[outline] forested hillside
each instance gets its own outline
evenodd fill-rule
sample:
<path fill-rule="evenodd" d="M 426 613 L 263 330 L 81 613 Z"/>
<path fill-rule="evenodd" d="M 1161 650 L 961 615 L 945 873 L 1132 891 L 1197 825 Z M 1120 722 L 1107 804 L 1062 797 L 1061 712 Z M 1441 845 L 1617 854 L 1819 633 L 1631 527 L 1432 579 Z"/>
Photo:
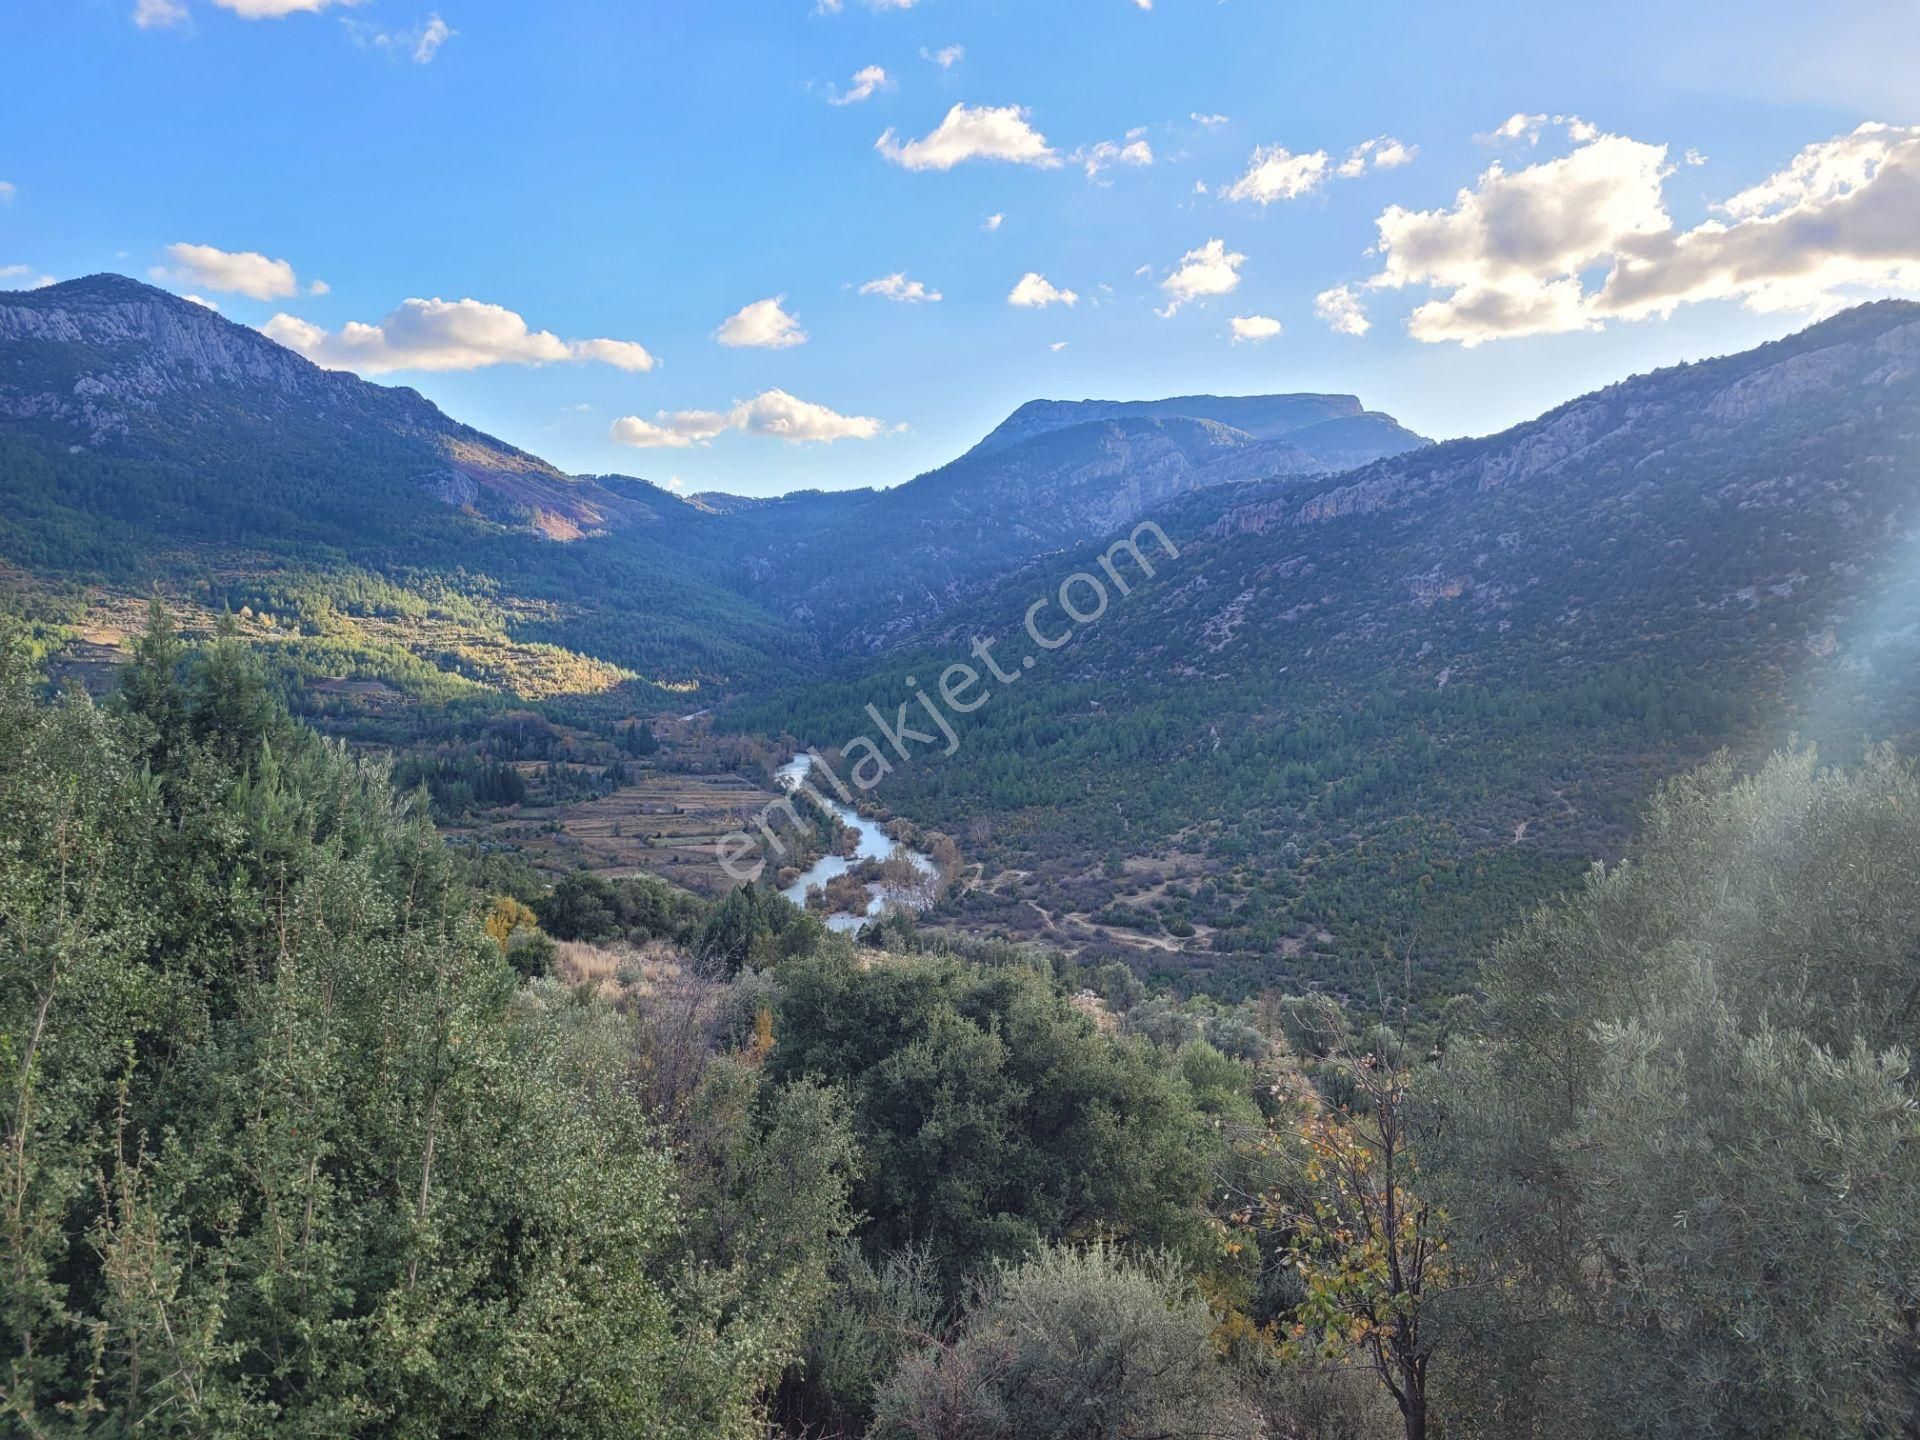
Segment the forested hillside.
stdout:
<path fill-rule="evenodd" d="M 1126 967 L 931 935 L 899 916 L 855 944 L 754 886 L 690 906 L 653 881 L 551 894 L 515 866 L 448 850 L 377 761 L 355 758 L 276 708 L 250 648 L 230 636 L 184 651 L 157 607 L 113 703 L 49 691 L 14 626 L 0 630 L 0 1426 L 39 1437 L 369 1435 L 1026 1440 L 1096 1434 L 1134 1440 L 1903 1434 L 1920 1411 L 1912 1197 L 1920 1183 L 1910 1051 L 1920 1036 L 1913 937 L 1920 922 L 1920 776 L 1885 752 L 1846 772 L 1786 754 L 1744 780 L 1719 765 L 1663 790 L 1631 859 L 1515 928 L 1479 976 L 1482 998 L 1426 1023 L 1272 989 L 1237 1006 L 1150 993 Z"/>
<path fill-rule="evenodd" d="M 632 476 L 569 477 L 545 461 L 451 419 L 415 392 L 324 369 L 202 306 L 125 277 L 102 275 L 0 297 L 0 560 L 59 615 L 80 619 L 79 585 L 137 596 L 156 583 L 185 603 L 275 616 L 283 665 L 306 679 L 375 680 L 433 704 L 485 692 L 526 700 L 621 691 L 625 709 L 646 712 L 762 686 L 832 652 L 894 638 L 1037 553 L 1090 538 L 1157 501 L 1196 487 L 1279 473 L 1320 473 L 1420 442 L 1383 417 L 1336 405 L 1364 429 L 1327 437 L 1327 454 L 1189 418 L 1097 425 L 1077 438 L 1048 435 L 1000 462 L 943 470 L 885 492 L 807 493 L 752 505 L 692 504 Z M 1301 425 L 1331 412 L 1318 404 L 1300 411 Z"/>
<path fill-rule="evenodd" d="M 955 921 L 1097 947 L 1128 931 L 1161 944 L 1139 958 L 1230 996 L 1270 983 L 1325 982 L 1354 995 L 1397 990 L 1409 956 L 1420 992 L 1440 996 L 1466 985 L 1477 953 L 1515 915 L 1620 851 L 1653 784 L 1727 746 L 1751 757 L 1797 733 L 1841 756 L 1920 729 L 1912 615 L 1920 598 L 1920 527 L 1913 456 L 1920 453 L 1920 308 L 1891 303 L 1862 308 L 1755 352 L 1628 380 L 1500 436 L 1429 447 L 1326 481 L 1285 481 L 1196 493 L 1152 512 L 1179 555 L 1136 533 L 1156 571 L 1149 581 L 1124 557 L 1131 594 L 1110 586 L 1106 611 L 1049 654 L 1022 627 L 1030 605 L 1045 598 L 1044 635 L 1063 627 L 1058 586 L 1076 571 L 1100 576 L 1104 542 L 1040 561 L 877 664 L 854 666 L 732 715 L 731 723 L 835 748 L 876 730 L 862 708 L 910 698 L 906 676 L 937 677 L 986 636 L 1012 675 L 975 714 L 956 715 L 958 753 L 922 747 L 871 792 L 874 803 L 959 835 L 998 872 L 949 906 Z"/>
<path fill-rule="evenodd" d="M 1350 396 L 1320 394 L 1030 403 L 955 462 L 890 490 L 682 499 L 626 476 L 574 477 L 447 418 L 415 394 L 326 371 L 200 306 L 111 275 L 10 295 L 0 305 L 0 486 L 12 522 L 0 536 L 1 577 L 64 665 L 104 686 L 156 587 L 197 634 L 230 624 L 266 658 L 295 709 L 359 743 L 396 747 L 470 843 L 529 851 L 549 870 L 585 859 L 580 833 L 606 836 L 608 864 L 681 877 L 685 836 L 726 831 L 686 821 L 688 794 L 660 776 L 627 806 L 629 742 L 646 720 L 720 724 L 726 736 L 673 749 L 675 767 L 766 786 L 788 738 L 834 752 L 907 697 L 906 676 L 937 677 L 981 636 L 1038 662 L 960 722 L 960 753 L 898 765 L 866 804 L 954 838 L 968 867 L 935 918 L 979 933 L 1058 944 L 1232 998 L 1274 983 L 1444 999 L 1466 986 L 1476 955 L 1513 916 L 1619 852 L 1654 784 L 1728 746 L 1750 757 L 1800 734 L 1843 758 L 1919 724 L 1905 611 L 1918 584 L 1911 458 L 1920 429 L 1920 326 L 1910 305 L 1867 305 L 1761 350 L 1628 380 L 1496 437 L 1429 446 Z M 1177 547 L 1061 650 L 1034 652 L 1022 617 L 1147 518 Z"/>

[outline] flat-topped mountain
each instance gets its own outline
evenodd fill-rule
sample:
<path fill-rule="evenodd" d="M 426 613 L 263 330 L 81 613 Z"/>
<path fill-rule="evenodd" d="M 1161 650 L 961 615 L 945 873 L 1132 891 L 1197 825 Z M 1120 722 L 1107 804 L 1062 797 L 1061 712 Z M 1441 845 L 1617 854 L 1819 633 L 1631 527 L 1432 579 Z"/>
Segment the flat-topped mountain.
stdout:
<path fill-rule="evenodd" d="M 1099 574 L 1092 547 L 1045 558 L 954 609 L 892 655 L 739 716 L 742 726 L 786 726 L 814 745 L 842 744 L 862 731 L 862 706 L 969 654 L 973 636 L 992 637 L 1013 680 L 958 724 L 957 754 L 898 766 L 884 783 L 885 804 L 914 821 L 956 829 L 991 814 L 991 840 L 978 847 L 1013 878 L 965 902 L 969 921 L 1076 944 L 1128 933 L 1184 953 L 1169 965 L 1228 987 L 1319 980 L 1371 993 L 1368 967 L 1412 961 L 1440 991 L 1464 983 L 1471 957 L 1521 909 L 1618 852 L 1651 785 L 1727 746 L 1752 755 L 1797 732 L 1841 760 L 1871 740 L 1920 738 L 1920 306 L 1887 302 L 1857 308 L 1771 346 L 1622 381 L 1496 436 L 1430 446 L 1342 474 L 1192 490 L 1152 511 L 1180 552 L 1058 651 L 1042 655 L 1022 627 L 1027 608 L 1078 569 Z M 1114 871 L 1113 854 L 1161 860 Z"/>
<path fill-rule="evenodd" d="M 812 628 L 828 649 L 870 650 L 898 639 L 1031 557 L 1118 532 L 1157 506 L 1194 491 L 1262 479 L 1322 476 L 1421 447 L 1428 442 L 1349 396 L 1281 395 L 1242 397 L 1189 397 L 1147 402 L 1030 402 L 959 459 L 892 489 L 872 493 L 850 510 L 845 499 L 793 497 L 776 510 L 759 509 L 765 539 L 750 552 L 754 593 Z M 840 537 L 858 536 L 860 564 L 849 568 Z"/>
<path fill-rule="evenodd" d="M 809 492 L 764 501 L 717 495 L 685 501 L 632 476 L 569 476 L 543 459 L 450 418 L 415 391 L 325 369 L 203 306 L 126 277 L 102 275 L 0 296 L 0 452 L 10 463 L 0 493 L 15 524 L 0 556 L 56 575 L 133 574 L 159 554 L 221 556 L 229 568 L 346 563 L 378 571 L 513 573 L 512 590 L 556 608 L 536 630 L 540 640 L 594 641 L 596 658 L 678 675 L 674 654 L 761 653 L 704 635 L 707 617 L 736 609 L 715 586 L 751 601 L 756 620 L 738 634 L 779 633 L 782 660 L 821 649 L 869 649 L 898 637 L 1037 554 L 1095 537 L 1191 489 L 1258 478 L 1322 474 L 1424 443 L 1349 396 L 1198 397 L 1152 402 L 1035 402 L 959 461 L 887 491 Z M 583 549 L 564 561 L 533 542 L 558 540 Z M 610 608 L 633 613 L 610 629 L 599 622 Z"/>
<path fill-rule="evenodd" d="M 1367 419 L 1379 427 L 1382 454 L 1396 453 L 1427 442 L 1379 412 L 1367 412 L 1356 395 L 1302 393 L 1227 397 L 1196 395 L 1153 400 L 1117 401 L 1092 399 L 1076 401 L 1036 400 L 1025 404 L 980 442 L 973 453 L 1000 449 L 1045 432 L 1098 420 L 1183 418 L 1213 421 L 1257 440 L 1292 437 L 1329 421 Z"/>

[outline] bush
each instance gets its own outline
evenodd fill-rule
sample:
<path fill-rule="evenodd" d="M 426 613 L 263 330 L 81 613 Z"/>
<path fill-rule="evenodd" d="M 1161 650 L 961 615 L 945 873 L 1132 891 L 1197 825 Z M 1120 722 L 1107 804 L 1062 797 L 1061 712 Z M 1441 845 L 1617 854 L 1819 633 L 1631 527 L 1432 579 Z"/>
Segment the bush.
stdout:
<path fill-rule="evenodd" d="M 1258 1440 L 1266 1434 L 1261 1417 L 1212 1340 L 1213 1316 L 1169 1256 L 1155 1254 L 1129 1264 L 1116 1249 L 1099 1244 L 1085 1249 L 1053 1248 L 999 1274 L 980 1295 L 953 1343 L 931 1345 L 906 1360 L 880 1393 L 874 1440 L 1058 1440 L 1096 1435 L 1107 1440 Z"/>

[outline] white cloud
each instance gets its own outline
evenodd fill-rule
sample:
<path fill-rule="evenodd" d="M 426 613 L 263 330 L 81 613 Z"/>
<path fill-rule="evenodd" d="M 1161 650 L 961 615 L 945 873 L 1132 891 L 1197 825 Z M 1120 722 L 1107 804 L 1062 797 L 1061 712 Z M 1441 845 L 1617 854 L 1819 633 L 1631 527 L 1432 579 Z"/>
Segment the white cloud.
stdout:
<path fill-rule="evenodd" d="M 1335 332 L 1358 337 L 1364 335 L 1372 327 L 1360 300 L 1350 286 L 1342 285 L 1319 293 L 1315 300 L 1315 314 Z"/>
<path fill-rule="evenodd" d="M 413 48 L 412 57 L 415 63 L 424 65 L 431 62 L 443 44 L 458 33 L 448 26 L 437 13 L 433 13 L 421 29 Z"/>
<path fill-rule="evenodd" d="M 177 0 L 136 0 L 133 17 L 135 25 L 142 29 L 163 28 L 183 22 L 188 18 L 188 10 Z"/>
<path fill-rule="evenodd" d="M 1076 305 L 1079 296 L 1075 291 L 1056 287 L 1038 272 L 1027 272 L 1009 293 L 1007 303 L 1018 308 L 1043 308 L 1052 304 Z"/>
<path fill-rule="evenodd" d="M 1206 244 L 1183 255 L 1179 264 L 1162 282 L 1161 287 L 1168 296 L 1168 303 L 1159 313 L 1169 318 L 1185 303 L 1231 293 L 1240 283 L 1239 268 L 1247 258 L 1244 254 L 1227 251 L 1223 241 L 1211 238 Z"/>
<path fill-rule="evenodd" d="M 1613 135 L 1597 135 L 1565 156 L 1510 173 L 1496 162 L 1446 210 L 1416 211 L 1391 206 L 1377 222 L 1384 267 L 1369 283 L 1377 287 L 1423 285 L 1451 292 L 1418 307 L 1410 318 L 1408 332 L 1423 340 L 1456 340 L 1469 346 L 1498 337 L 1592 328 L 1581 301 L 1580 272 L 1611 257 L 1633 238 L 1660 234 L 1671 228 L 1661 192 L 1667 168 L 1665 148 Z"/>
<path fill-rule="evenodd" d="M 1408 146 L 1393 137 L 1381 136 L 1364 142 L 1350 150 L 1336 171 L 1340 178 L 1355 178 L 1364 173 L 1370 164 L 1375 169 L 1393 169 L 1409 163 L 1418 155 L 1418 146 Z"/>
<path fill-rule="evenodd" d="M 922 58 L 937 65 L 944 70 L 948 70 L 965 58 L 965 49 L 962 45 L 952 44 L 933 51 L 923 46 L 919 52 Z"/>
<path fill-rule="evenodd" d="M 1057 353 L 1067 348 L 1070 342 L 1062 341 L 1051 342 L 1049 346 L 1050 351 Z"/>
<path fill-rule="evenodd" d="M 636 342 L 602 338 L 568 342 L 568 360 L 585 363 L 601 363 L 629 373 L 649 372 L 657 362 L 645 347 Z"/>
<path fill-rule="evenodd" d="M 1920 126 L 1900 127 L 1869 123 L 1846 135 L 1805 147 L 1784 169 L 1718 206 L 1730 220 L 1710 220 L 1686 232 L 1633 235 L 1622 245 L 1614 269 L 1591 304 L 1594 314 L 1632 318 L 1669 314 L 1681 304 L 1736 297 L 1753 310 L 1821 310 L 1840 304 L 1842 290 L 1920 291 Z"/>
<path fill-rule="evenodd" d="M 217 302 L 197 295 L 189 293 L 180 297 L 190 302 L 217 312 L 220 308 Z"/>
<path fill-rule="evenodd" d="M 1053 169 L 1061 163 L 1057 154 L 1028 120 L 1028 111 L 1020 106 L 976 107 L 956 104 L 934 130 L 922 138 L 901 143 L 890 128 L 876 140 L 876 149 L 889 160 L 911 170 L 948 170 L 969 159 L 986 159 Z"/>
<path fill-rule="evenodd" d="M 1462 288 L 1442 300 L 1429 301 L 1416 308 L 1407 321 L 1408 334 L 1427 343 L 1456 341 L 1469 348 L 1493 339 L 1562 333 L 1599 328 L 1584 304 L 1579 279 L 1543 280 L 1520 276 L 1492 286 Z"/>
<path fill-rule="evenodd" d="M 869 281 L 858 288 L 861 295 L 872 295 L 903 303 L 938 302 L 943 298 L 941 292 L 930 289 L 920 280 L 910 280 L 900 271 Z"/>
<path fill-rule="evenodd" d="M 789 444 L 830 443 L 844 439 L 871 439 L 881 433 L 884 425 L 873 417 L 842 415 L 824 406 L 798 399 L 784 390 L 771 389 L 749 401 L 739 402 L 726 412 L 693 410 L 659 413 L 653 422 L 632 415 L 615 420 L 609 438 L 640 448 L 685 448 L 706 442 L 729 430 L 781 439 Z"/>
<path fill-rule="evenodd" d="M 1482 144 L 1493 144 L 1504 141 L 1521 140 L 1532 146 L 1537 146 L 1545 129 L 1565 126 L 1570 138 L 1577 143 L 1585 143 L 1599 137 L 1599 128 L 1575 115 L 1517 112 L 1490 133 L 1475 137 Z"/>
<path fill-rule="evenodd" d="M 829 104 L 844 106 L 865 101 L 879 90 L 891 88 L 893 83 L 885 69 L 877 65 L 869 65 L 854 73 L 851 86 L 847 91 L 837 94 L 829 93 Z"/>
<path fill-rule="evenodd" d="M 55 277 L 45 273 L 36 274 L 33 268 L 23 264 L 11 264 L 0 267 L 0 289 L 19 290 L 37 289 L 56 283 Z"/>
<path fill-rule="evenodd" d="M 284 259 L 272 259 L 258 252 L 227 252 L 208 245 L 176 243 L 165 248 L 174 268 L 155 266 L 149 272 L 153 278 L 178 284 L 189 284 L 224 293 L 236 293 L 261 301 L 297 295 L 300 287 L 293 266 Z"/>
<path fill-rule="evenodd" d="M 353 321 L 334 333 L 290 314 L 276 314 L 261 330 L 271 338 L 327 368 L 377 374 L 400 370 L 447 371 L 478 369 L 500 364 L 601 363 L 632 373 L 653 369 L 655 358 L 636 342 L 604 339 L 566 341 L 548 331 L 532 331 L 519 314 L 500 306 L 469 299 L 456 301 L 410 298 L 376 325 Z"/>
<path fill-rule="evenodd" d="M 1418 154 L 1418 146 L 1409 146 L 1392 137 L 1381 137 L 1376 141 L 1366 142 L 1375 147 L 1372 158 L 1375 167 L 1386 169 L 1397 168 L 1411 162 Z"/>
<path fill-rule="evenodd" d="M 18 194 L 18 188 L 14 183 L 6 181 L 0 181 L 0 204 L 10 205 Z"/>
<path fill-rule="evenodd" d="M 625 416 L 614 420 L 609 437 L 618 443 L 640 448 L 687 448 L 695 443 L 693 439 L 668 427 L 653 423 L 636 416 Z"/>
<path fill-rule="evenodd" d="M 1705 166 L 1708 162 L 1708 157 L 1702 152 L 1694 148 L 1688 148 L 1684 154 L 1684 162 L 1689 166 L 1694 167 Z"/>
<path fill-rule="evenodd" d="M 1229 117 L 1220 113 L 1191 112 L 1189 117 L 1191 121 L 1205 128 L 1215 128 L 1229 123 Z"/>
<path fill-rule="evenodd" d="M 329 294 L 331 287 L 325 280 L 315 279 L 307 286 L 307 293 L 311 296 L 324 296 Z"/>
<path fill-rule="evenodd" d="M 1083 164 L 1088 179 L 1096 179 L 1102 170 L 1119 165 L 1142 167 L 1152 166 L 1155 158 L 1143 128 L 1137 128 L 1128 132 L 1123 142 L 1103 141 L 1077 149 L 1068 158 L 1076 163 Z"/>
<path fill-rule="evenodd" d="M 460 33 L 449 26 L 437 13 L 432 13 L 427 20 L 410 29 L 389 32 L 345 16 L 342 22 L 354 44 L 364 49 L 376 50 L 395 58 L 406 58 L 419 65 L 430 64 L 445 43 Z"/>
<path fill-rule="evenodd" d="M 1283 146 L 1256 147 L 1245 174 L 1224 192 L 1230 200 L 1253 200 L 1264 206 L 1278 200 L 1294 199 L 1312 192 L 1324 182 L 1329 169 L 1329 158 L 1323 150 L 1296 155 Z"/>
<path fill-rule="evenodd" d="M 773 388 L 732 412 L 736 427 L 748 433 L 776 437 L 790 444 L 829 443 L 842 439 L 872 439 L 882 430 L 881 422 L 871 417 L 841 415 L 824 406 L 800 400 L 782 390 Z"/>
<path fill-rule="evenodd" d="M 1257 315 L 1231 317 L 1229 324 L 1233 343 L 1261 343 L 1281 335 L 1283 327 L 1279 321 L 1270 317 Z"/>
<path fill-rule="evenodd" d="M 360 3 L 360 0 L 213 0 L 214 4 L 248 20 L 281 18 L 298 13 L 317 13 L 337 4 L 349 6 Z"/>
<path fill-rule="evenodd" d="M 997 212 L 985 218 L 982 224 L 982 229 L 989 232 L 997 231 L 1003 225 L 1005 217 L 1003 213 Z"/>
<path fill-rule="evenodd" d="M 1920 128 L 1873 124 L 1803 149 L 1788 166 L 1716 207 L 1723 216 L 1677 232 L 1665 207 L 1664 184 L 1672 172 L 1665 147 L 1604 133 L 1569 117 L 1519 115 L 1495 132 L 1505 138 L 1529 139 L 1543 124 L 1562 123 L 1577 146 L 1567 156 L 1509 173 L 1496 163 L 1446 211 L 1387 210 L 1378 221 L 1385 266 L 1370 283 L 1378 286 L 1425 285 L 1447 292 L 1415 308 L 1407 328 L 1417 339 L 1474 345 L 1494 339 L 1599 328 L 1607 319 L 1666 316 L 1683 304 L 1736 298 L 1754 310 L 1819 310 L 1839 304 L 1845 292 L 1920 291 Z M 1583 277 L 1603 265 L 1609 272 L 1598 290 L 1588 291 Z"/>
<path fill-rule="evenodd" d="M 785 296 L 780 295 L 749 304 L 723 322 L 715 333 L 715 338 L 720 344 L 730 347 L 782 349 L 805 344 L 808 337 L 795 317 L 782 309 Z"/>
<path fill-rule="evenodd" d="M 1451 287 L 1484 287 L 1512 278 L 1552 278 L 1573 273 L 1612 253 L 1627 236 L 1661 232 L 1671 225 L 1662 201 L 1666 148 L 1608 134 L 1557 159 L 1509 173 L 1498 163 L 1490 166 L 1473 189 L 1460 191 L 1450 210 L 1410 211 L 1394 205 L 1379 217 L 1378 228 L 1385 266 L 1375 283 L 1392 286 L 1420 283 Z"/>
<path fill-rule="evenodd" d="M 1392 169 L 1409 163 L 1419 151 L 1390 136 L 1379 136 L 1353 147 L 1336 166 L 1324 149 L 1296 154 L 1283 145 L 1256 147 L 1245 173 L 1222 193 L 1230 200 L 1251 200 L 1263 205 L 1300 198 L 1318 191 L 1330 178 L 1356 179 L 1369 169 Z"/>

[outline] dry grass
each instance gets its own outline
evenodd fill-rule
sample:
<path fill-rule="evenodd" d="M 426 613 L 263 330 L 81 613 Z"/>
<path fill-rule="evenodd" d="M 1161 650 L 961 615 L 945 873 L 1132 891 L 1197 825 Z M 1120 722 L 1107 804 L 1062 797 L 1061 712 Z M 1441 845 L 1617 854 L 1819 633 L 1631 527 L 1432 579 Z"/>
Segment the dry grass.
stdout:
<path fill-rule="evenodd" d="M 609 946 L 564 941 L 556 942 L 555 973 L 566 985 L 590 987 L 598 996 L 621 1007 L 667 1000 L 701 984 L 691 974 L 685 954 L 667 942 L 654 941 L 638 947 L 624 944 Z"/>

